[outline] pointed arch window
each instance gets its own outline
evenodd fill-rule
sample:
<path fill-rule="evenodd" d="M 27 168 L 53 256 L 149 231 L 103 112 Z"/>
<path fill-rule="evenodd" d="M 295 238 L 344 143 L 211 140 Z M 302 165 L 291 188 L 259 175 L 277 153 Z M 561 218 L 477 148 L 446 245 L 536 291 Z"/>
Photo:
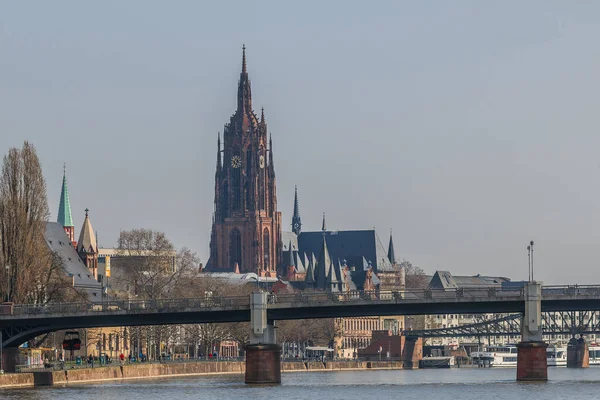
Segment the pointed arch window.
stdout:
<path fill-rule="evenodd" d="M 270 261 L 270 236 L 269 232 L 267 228 L 265 228 L 263 232 L 263 243 L 264 265 L 264 269 L 267 270 L 269 269 Z"/>
<path fill-rule="evenodd" d="M 229 249 L 230 263 L 230 267 L 234 267 L 237 262 L 241 269 L 241 260 L 242 256 L 241 245 L 241 232 L 236 228 L 231 231 L 229 238 Z"/>

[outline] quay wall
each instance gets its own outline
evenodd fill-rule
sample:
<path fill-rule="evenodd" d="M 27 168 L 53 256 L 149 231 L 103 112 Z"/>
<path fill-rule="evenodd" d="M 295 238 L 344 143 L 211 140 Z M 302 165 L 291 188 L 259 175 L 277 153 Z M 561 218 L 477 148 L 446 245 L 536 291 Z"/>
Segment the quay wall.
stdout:
<path fill-rule="evenodd" d="M 44 371 L 29 373 L 8 374 L 0 375 L 0 388 L 8 388 L 63 385 L 78 383 L 166 377 L 175 376 L 208 375 L 237 374 L 242 375 L 245 371 L 245 361 L 222 362 L 190 362 L 155 364 L 143 364 L 120 365 L 104 367 L 75 369 L 58 371 Z M 382 369 L 402 369 L 402 362 L 398 361 L 330 361 L 326 362 L 281 362 L 281 372 L 304 372 Z"/>

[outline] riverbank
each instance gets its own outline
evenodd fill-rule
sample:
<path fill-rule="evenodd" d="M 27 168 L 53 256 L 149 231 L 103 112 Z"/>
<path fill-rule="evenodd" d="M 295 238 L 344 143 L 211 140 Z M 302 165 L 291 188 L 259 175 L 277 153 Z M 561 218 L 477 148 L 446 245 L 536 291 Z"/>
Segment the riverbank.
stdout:
<path fill-rule="evenodd" d="M 130 364 L 95 368 L 75 369 L 60 371 L 45 371 L 29 373 L 8 374 L 0 375 L 0 388 L 12 388 L 42 386 L 62 385 L 94 382 L 183 376 L 206 375 L 245 374 L 245 361 L 220 361 L 218 362 L 178 362 L 158 364 Z M 340 361 L 318 362 L 282 362 L 282 372 L 313 372 L 324 371 L 402 369 L 402 362 L 396 361 Z"/>

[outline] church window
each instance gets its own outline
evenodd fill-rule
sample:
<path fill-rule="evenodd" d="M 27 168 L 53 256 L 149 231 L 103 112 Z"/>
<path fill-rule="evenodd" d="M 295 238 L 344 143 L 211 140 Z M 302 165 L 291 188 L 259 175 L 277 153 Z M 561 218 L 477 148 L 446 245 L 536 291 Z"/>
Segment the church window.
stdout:
<path fill-rule="evenodd" d="M 229 250 L 230 260 L 230 267 L 235 267 L 236 261 L 241 268 L 241 235 L 240 231 L 236 228 L 231 231 L 230 236 Z"/>
<path fill-rule="evenodd" d="M 269 260 L 270 254 L 270 235 L 268 229 L 265 228 L 263 232 L 263 245 L 264 261 L 265 269 L 267 269 L 270 264 Z"/>

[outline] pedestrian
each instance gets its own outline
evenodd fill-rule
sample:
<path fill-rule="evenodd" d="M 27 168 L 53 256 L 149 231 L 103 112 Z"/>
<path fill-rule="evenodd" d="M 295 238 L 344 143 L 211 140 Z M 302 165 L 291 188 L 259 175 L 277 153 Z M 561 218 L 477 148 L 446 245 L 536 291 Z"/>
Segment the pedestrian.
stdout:
<path fill-rule="evenodd" d="M 123 353 L 122 352 L 119 356 L 119 358 L 122 365 L 124 362 L 124 360 L 125 358 Z"/>

